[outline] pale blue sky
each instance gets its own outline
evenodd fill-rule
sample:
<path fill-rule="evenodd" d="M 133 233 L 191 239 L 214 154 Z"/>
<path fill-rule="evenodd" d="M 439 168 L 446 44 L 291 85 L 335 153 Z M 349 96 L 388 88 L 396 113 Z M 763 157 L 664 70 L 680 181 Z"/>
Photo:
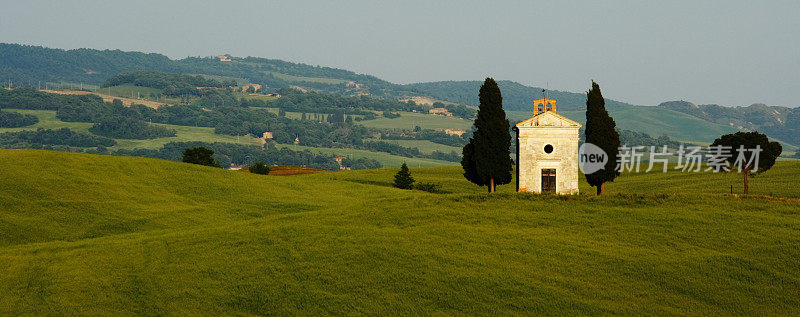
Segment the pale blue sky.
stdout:
<path fill-rule="evenodd" d="M 487 76 L 518 81 L 527 84 L 577 92 L 588 90 L 591 78 L 599 82 L 606 97 L 638 104 L 655 105 L 664 100 L 681 100 L 728 105 L 748 105 L 759 101 L 771 105 L 800 106 L 800 1 L 404 1 L 388 4 L 381 1 L 18 1 L 0 0 L 0 42 L 30 44 L 61 48 L 107 48 L 161 53 L 176 58 L 227 53 L 237 56 L 258 56 L 349 69 L 399 83 L 446 80 L 481 80 Z"/>

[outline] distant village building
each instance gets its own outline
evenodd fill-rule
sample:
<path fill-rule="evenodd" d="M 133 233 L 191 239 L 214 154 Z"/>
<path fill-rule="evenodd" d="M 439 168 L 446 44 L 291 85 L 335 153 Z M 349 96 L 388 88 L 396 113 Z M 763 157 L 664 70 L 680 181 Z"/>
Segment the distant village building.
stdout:
<path fill-rule="evenodd" d="M 279 98 L 281 97 L 281 95 L 277 93 L 267 93 L 266 96 L 274 97 Z"/>
<path fill-rule="evenodd" d="M 433 108 L 429 110 L 429 114 L 439 115 L 446 116 L 453 116 L 453 114 L 449 112 L 446 108 Z"/>
<path fill-rule="evenodd" d="M 219 55 L 215 56 L 219 59 L 219 61 L 223 62 L 227 62 L 231 61 L 231 56 L 227 54 L 223 54 L 225 55 Z"/>
<path fill-rule="evenodd" d="M 533 100 L 534 116 L 515 125 L 517 149 L 517 182 L 516 186 L 518 192 L 546 192 L 562 194 L 575 194 L 579 193 L 578 182 L 578 148 L 580 124 L 556 113 L 556 99 L 543 99 Z"/>

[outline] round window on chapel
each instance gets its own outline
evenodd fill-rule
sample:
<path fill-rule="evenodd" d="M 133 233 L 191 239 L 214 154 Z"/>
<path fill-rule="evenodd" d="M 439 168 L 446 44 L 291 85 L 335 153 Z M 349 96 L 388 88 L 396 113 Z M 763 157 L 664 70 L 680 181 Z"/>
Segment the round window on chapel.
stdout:
<path fill-rule="evenodd" d="M 544 149 L 545 153 L 552 153 L 554 149 L 552 145 L 548 144 L 546 145 L 545 145 Z"/>

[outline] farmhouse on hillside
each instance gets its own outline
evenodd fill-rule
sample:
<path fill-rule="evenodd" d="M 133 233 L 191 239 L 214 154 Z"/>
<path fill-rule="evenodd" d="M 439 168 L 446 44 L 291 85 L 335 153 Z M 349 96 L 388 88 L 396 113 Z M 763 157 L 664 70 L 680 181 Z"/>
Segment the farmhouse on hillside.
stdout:
<path fill-rule="evenodd" d="M 517 151 L 517 182 L 516 186 L 518 192 L 532 192 L 541 193 L 545 192 L 563 194 L 575 194 L 579 193 L 578 184 L 578 148 L 580 124 L 556 113 L 556 100 L 544 98 L 533 101 L 534 116 L 515 125 Z"/>

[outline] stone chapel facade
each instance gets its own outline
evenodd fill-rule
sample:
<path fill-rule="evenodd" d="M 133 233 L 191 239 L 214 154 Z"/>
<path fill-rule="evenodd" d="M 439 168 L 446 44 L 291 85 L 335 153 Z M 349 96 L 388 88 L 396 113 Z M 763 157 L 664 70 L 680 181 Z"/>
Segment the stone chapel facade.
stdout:
<path fill-rule="evenodd" d="M 517 192 L 534 192 L 538 193 L 547 192 L 561 194 L 575 194 L 579 193 L 578 182 L 578 149 L 580 124 L 556 113 L 556 100 L 543 98 L 533 101 L 534 116 L 515 125 L 517 152 L 516 160 L 517 164 Z"/>

